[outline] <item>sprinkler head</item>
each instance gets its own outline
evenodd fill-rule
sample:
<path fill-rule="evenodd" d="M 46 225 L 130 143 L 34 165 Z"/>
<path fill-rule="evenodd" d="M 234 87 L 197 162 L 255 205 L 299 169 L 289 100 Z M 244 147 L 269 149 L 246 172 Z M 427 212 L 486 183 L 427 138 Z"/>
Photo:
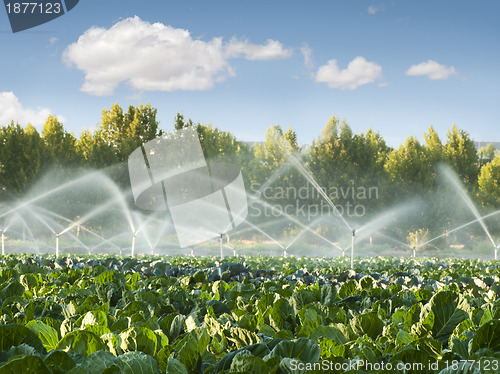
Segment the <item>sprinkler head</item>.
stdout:
<path fill-rule="evenodd" d="M 354 237 L 356 233 L 356 231 L 354 228 L 352 231 L 352 236 Z"/>

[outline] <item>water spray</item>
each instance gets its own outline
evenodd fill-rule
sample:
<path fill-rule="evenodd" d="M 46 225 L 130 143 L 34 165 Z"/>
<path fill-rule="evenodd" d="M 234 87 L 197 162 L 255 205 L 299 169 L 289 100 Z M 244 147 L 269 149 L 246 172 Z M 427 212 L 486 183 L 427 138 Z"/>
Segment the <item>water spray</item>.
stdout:
<path fill-rule="evenodd" d="M 497 246 L 484 222 L 484 217 L 481 216 L 478 211 L 471 199 L 468 195 L 465 189 L 455 175 L 453 175 L 450 169 L 443 169 L 445 175 L 459 193 L 463 200 L 471 211 L 475 216 L 477 222 L 479 222 L 485 233 L 488 238 L 493 245 L 495 252 L 495 260 L 497 256 Z"/>
<path fill-rule="evenodd" d="M 498 249 L 500 246 L 500 245 L 499 245 L 495 247 L 495 251 L 494 258 L 496 260 L 498 259 L 497 255 L 498 251 Z"/>

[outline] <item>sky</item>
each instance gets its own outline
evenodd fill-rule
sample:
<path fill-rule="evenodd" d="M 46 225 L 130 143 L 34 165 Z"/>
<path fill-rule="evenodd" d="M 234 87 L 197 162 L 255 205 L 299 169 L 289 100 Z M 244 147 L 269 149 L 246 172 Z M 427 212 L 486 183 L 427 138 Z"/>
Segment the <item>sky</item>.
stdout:
<path fill-rule="evenodd" d="M 356 134 L 371 128 L 382 135 L 389 145 L 397 148 L 410 134 L 422 139 L 429 126 L 433 126 L 443 140 L 453 124 L 469 133 L 472 139 L 480 141 L 500 141 L 500 2 L 493 0 L 475 2 L 455 0 L 431 1 L 248 1 L 80 0 L 79 4 L 64 16 L 29 30 L 12 34 L 5 9 L 0 7 L 0 126 L 8 125 L 13 119 L 23 125 L 31 122 L 40 130 L 49 113 L 57 115 L 67 130 L 78 136 L 82 129 L 95 129 L 100 120 L 102 111 L 117 102 L 122 107 L 150 103 L 157 110 L 161 128 L 170 132 L 177 112 L 196 122 L 209 123 L 246 141 L 263 141 L 267 127 L 278 124 L 296 131 L 300 144 L 306 144 L 318 137 L 332 115 L 346 120 Z"/>

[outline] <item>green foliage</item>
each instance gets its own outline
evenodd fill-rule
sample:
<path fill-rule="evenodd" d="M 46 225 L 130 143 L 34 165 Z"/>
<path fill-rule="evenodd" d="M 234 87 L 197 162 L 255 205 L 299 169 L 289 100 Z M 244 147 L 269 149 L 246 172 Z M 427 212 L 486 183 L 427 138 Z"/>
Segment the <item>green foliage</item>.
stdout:
<path fill-rule="evenodd" d="M 0 372 L 7 374 L 51 374 L 50 370 L 40 357 L 36 356 L 26 356 L 14 359 L 5 364 L 0 366 Z"/>
<path fill-rule="evenodd" d="M 244 372 L 295 373 L 298 362 L 306 368 L 325 360 L 334 364 L 362 360 L 366 363 L 423 363 L 426 373 L 475 372 L 473 368 L 500 357 L 500 290 L 496 284 L 500 278 L 500 270 L 494 261 L 421 259 L 365 258 L 357 261 L 355 269 L 347 271 L 344 259 L 327 259 L 289 258 L 286 262 L 264 257 L 244 258 L 244 264 L 223 262 L 223 267 L 241 270 L 228 278 L 228 282 L 211 280 L 214 259 L 124 259 L 116 269 L 117 262 L 102 260 L 102 264 L 82 271 L 77 259 L 65 268 L 54 270 L 54 259 L 37 259 L 41 264 L 28 269 L 13 257 L 0 259 L 0 295 L 4 320 L 17 322 L 0 324 L 0 373 L 100 374 L 121 373 L 217 373 Z M 164 275 L 152 276 L 152 270 L 160 266 L 163 270 L 179 265 L 184 273 L 177 278 Z M 26 290 L 51 289 L 51 293 L 30 300 Z M 257 279 L 247 269 L 268 269 L 274 267 L 274 271 L 261 273 Z M 113 305 L 109 301 L 117 289 L 125 296 Z M 450 372 L 453 360 L 475 361 L 475 365 L 456 364 Z M 301 269 L 309 269 L 311 275 L 305 276 Z M 437 362 L 438 366 L 430 370 L 428 364 Z M 88 297 L 99 293 L 106 298 Z M 401 274 L 419 274 L 418 278 Z M 441 363 L 449 360 L 448 369 Z M 288 276 L 298 280 L 291 284 Z"/>
<path fill-rule="evenodd" d="M 478 197 L 482 205 L 491 205 L 496 208 L 500 207 L 500 156 L 497 156 L 489 163 L 483 166 L 480 173 L 478 181 L 479 189 Z"/>
<path fill-rule="evenodd" d="M 481 159 L 486 159 L 491 161 L 492 160 L 497 156 L 498 152 L 494 144 L 490 143 L 485 146 L 480 148 L 478 151 L 478 153 Z"/>
<path fill-rule="evenodd" d="M 66 352 L 79 354 L 85 357 L 91 354 L 100 350 L 104 350 L 105 348 L 104 344 L 98 335 L 89 331 L 81 330 L 79 331 L 73 331 L 65 335 L 59 342 L 56 348 Z"/>
<path fill-rule="evenodd" d="M 466 185 L 473 186 L 476 184 L 479 172 L 477 151 L 468 133 L 463 130 L 460 130 L 453 124 L 452 128 L 447 133 L 448 140 L 445 146 L 445 157 L 450 164 L 459 175 Z"/>
<path fill-rule="evenodd" d="M 19 124 L 15 125 L 13 121 L 9 126 L 4 127 L 0 127 L 0 193 L 6 198 L 25 192 L 37 179 L 46 170 L 51 158 L 50 150 L 44 142 L 35 128 L 29 124 L 24 130 Z"/>
<path fill-rule="evenodd" d="M 76 138 L 65 130 L 63 125 L 54 115 L 49 115 L 44 125 L 42 132 L 42 138 L 44 142 L 49 149 L 54 163 L 59 167 L 72 167 L 79 166 L 80 162 L 80 156 L 77 152 L 76 145 Z"/>
<path fill-rule="evenodd" d="M 47 325 L 39 320 L 32 320 L 27 323 L 26 327 L 37 334 L 47 351 L 55 350 L 59 340 L 57 331 L 54 328 Z"/>
<path fill-rule="evenodd" d="M 142 144 L 154 139 L 162 134 L 162 130 L 159 129 L 159 123 L 156 119 L 157 110 L 152 108 L 150 104 L 143 106 L 141 103 L 138 107 L 130 106 L 125 113 L 118 103 L 114 103 L 109 110 L 106 109 L 102 111 L 102 116 L 97 135 L 105 142 L 111 145 L 116 149 L 117 155 L 120 161 L 125 161 L 131 153 L 133 151 Z"/>

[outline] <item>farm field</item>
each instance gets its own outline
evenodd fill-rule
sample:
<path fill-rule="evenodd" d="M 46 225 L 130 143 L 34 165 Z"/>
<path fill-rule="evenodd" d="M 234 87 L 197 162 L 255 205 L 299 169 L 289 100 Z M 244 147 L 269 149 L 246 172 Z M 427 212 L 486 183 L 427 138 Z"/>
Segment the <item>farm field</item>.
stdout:
<path fill-rule="evenodd" d="M 232 257 L 221 262 L 211 257 L 151 257 L 129 258 L 65 257 L 59 258 L 28 255 L 10 255 L 0 258 L 0 373 L 83 373 L 312 373 L 500 373 L 500 264 L 494 261 L 424 258 L 365 258 L 356 260 L 354 270 L 349 270 L 349 258 Z"/>

